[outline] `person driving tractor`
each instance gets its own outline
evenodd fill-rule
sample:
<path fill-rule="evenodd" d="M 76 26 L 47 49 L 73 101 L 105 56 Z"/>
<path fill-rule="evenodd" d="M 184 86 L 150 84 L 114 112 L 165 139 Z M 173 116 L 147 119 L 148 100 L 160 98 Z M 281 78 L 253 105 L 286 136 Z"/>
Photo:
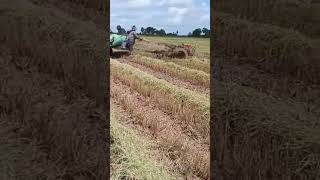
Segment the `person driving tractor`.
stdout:
<path fill-rule="evenodd" d="M 128 32 L 127 40 L 126 45 L 126 46 L 130 52 L 130 54 L 133 50 L 133 49 L 135 43 L 135 39 L 143 40 L 142 38 L 137 35 L 136 31 L 136 27 L 134 25 L 131 30 L 131 31 Z"/>
<path fill-rule="evenodd" d="M 120 45 L 122 49 L 128 49 L 130 53 L 131 54 L 133 50 L 133 47 L 135 43 L 135 39 L 143 40 L 142 38 L 137 35 L 136 31 L 136 27 L 134 25 L 130 31 L 128 31 L 128 36 L 124 35 L 114 34 L 110 34 L 110 52 L 112 55 L 112 48 L 120 47 Z"/>

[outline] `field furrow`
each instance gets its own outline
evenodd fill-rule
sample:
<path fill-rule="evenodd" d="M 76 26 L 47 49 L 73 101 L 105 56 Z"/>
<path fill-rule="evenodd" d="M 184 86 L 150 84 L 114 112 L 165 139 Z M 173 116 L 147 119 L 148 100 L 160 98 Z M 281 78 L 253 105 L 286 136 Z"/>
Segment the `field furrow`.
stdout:
<path fill-rule="evenodd" d="M 151 75 L 145 73 L 129 65 L 118 62 L 111 59 L 111 76 L 125 84 L 136 90 L 141 94 L 147 97 L 151 97 L 161 108 L 167 112 L 173 113 L 179 117 L 179 120 L 184 122 L 187 126 L 193 127 L 193 131 L 192 131 L 195 136 L 207 139 L 209 136 L 209 110 L 210 106 L 208 97 L 202 95 L 192 91 L 174 86 L 166 81 L 158 79 Z"/>
<path fill-rule="evenodd" d="M 130 59 L 118 59 L 118 61 L 124 63 L 129 64 L 129 65 L 141 70 L 142 71 L 152 75 L 159 79 L 163 79 L 176 86 L 177 86 L 194 91 L 201 93 L 205 95 L 209 96 L 210 90 L 208 86 L 207 88 L 202 86 L 192 84 L 183 80 L 182 79 L 175 76 L 170 75 L 165 73 L 148 67 L 131 61 Z"/>
<path fill-rule="evenodd" d="M 161 60 L 167 62 L 171 62 L 184 67 L 187 68 L 205 72 L 206 73 L 210 73 L 210 60 L 209 62 L 208 58 L 190 57 L 186 59 L 167 58 L 163 57 L 159 58 L 157 54 L 149 53 L 143 51 L 145 44 L 142 42 L 137 42 L 137 45 L 136 43 L 138 53 L 136 54 L 139 56 L 147 57 L 149 58 Z"/>
<path fill-rule="evenodd" d="M 210 80 L 209 74 L 204 72 L 191 69 L 183 67 L 174 63 L 170 62 L 166 62 L 159 60 L 142 56 L 136 55 L 136 56 L 130 59 L 130 61 L 150 68 L 157 71 L 174 76 L 181 79 L 182 80 L 189 82 L 195 85 L 199 85 L 205 87 L 205 88 L 209 88 Z"/>
<path fill-rule="evenodd" d="M 209 166 L 208 162 L 209 154 L 209 147 L 206 143 L 202 142 L 198 139 L 194 139 L 188 135 L 187 127 L 181 123 L 174 117 L 163 112 L 151 101 L 129 87 L 120 83 L 121 82 L 112 81 L 113 88 L 111 92 L 112 99 L 123 108 L 126 113 L 130 115 L 130 119 L 126 122 L 121 123 L 131 124 L 134 129 L 140 129 L 143 134 L 154 139 L 155 145 L 166 157 L 170 159 L 171 169 L 193 179 L 204 178 L 209 176 Z"/>
<path fill-rule="evenodd" d="M 200 60 L 199 58 L 195 57 L 194 58 L 186 59 L 163 59 L 168 62 L 172 62 L 181 66 L 188 68 L 197 70 L 202 71 L 206 73 L 210 73 L 210 60 L 209 62 L 207 58 L 206 62 L 205 60 Z"/>

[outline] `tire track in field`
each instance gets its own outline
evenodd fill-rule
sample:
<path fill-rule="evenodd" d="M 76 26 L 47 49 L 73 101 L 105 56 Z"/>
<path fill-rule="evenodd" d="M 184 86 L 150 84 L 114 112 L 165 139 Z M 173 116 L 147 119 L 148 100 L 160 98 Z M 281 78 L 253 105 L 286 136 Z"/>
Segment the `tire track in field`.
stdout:
<path fill-rule="evenodd" d="M 185 127 L 171 115 L 165 113 L 157 108 L 158 107 L 148 99 L 133 90 L 129 87 L 120 83 L 116 80 L 112 80 L 111 96 L 115 103 L 120 105 L 131 117 L 127 122 L 121 122 L 124 123 L 130 124 L 136 128 L 141 130 L 145 135 L 150 137 L 155 140 L 157 148 L 165 154 L 165 156 L 171 159 L 173 167 L 182 174 L 185 174 L 192 179 L 206 179 L 209 174 L 209 146 L 202 140 L 191 139 L 188 135 L 188 131 L 185 130 L 191 127 Z"/>
<path fill-rule="evenodd" d="M 131 62 L 129 58 L 121 58 L 123 59 L 118 59 L 120 63 L 125 63 L 134 67 L 140 69 L 140 70 L 152 75 L 159 79 L 163 79 L 169 82 L 170 83 L 175 85 L 179 87 L 183 87 L 183 88 L 198 92 L 205 95 L 209 97 L 210 91 L 210 87 L 206 87 L 197 85 L 194 85 L 189 82 L 182 80 L 177 77 L 170 76 L 169 74 L 166 74 L 159 71 L 157 71 L 143 65 L 137 63 Z"/>

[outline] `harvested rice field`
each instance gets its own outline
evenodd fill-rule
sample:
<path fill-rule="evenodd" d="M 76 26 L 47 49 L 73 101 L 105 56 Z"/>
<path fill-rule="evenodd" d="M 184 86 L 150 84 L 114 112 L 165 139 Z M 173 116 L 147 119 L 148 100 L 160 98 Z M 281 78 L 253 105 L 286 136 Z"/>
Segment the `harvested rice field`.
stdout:
<path fill-rule="evenodd" d="M 209 60 L 203 61 L 192 56 L 193 59 L 177 59 L 178 62 L 187 61 L 191 61 L 196 64 L 198 61 L 200 65 L 189 68 L 187 63 L 176 63 L 174 59 L 170 58 L 166 59 L 158 59 L 151 54 L 147 54 L 141 50 L 145 44 L 137 42 L 136 50 L 133 55 L 119 58 L 111 58 L 110 62 L 111 66 L 111 89 L 112 107 L 116 107 L 122 110 L 120 114 L 127 117 L 118 119 L 119 123 L 128 128 L 137 131 L 141 139 L 145 139 L 149 141 L 149 147 L 145 147 L 149 153 L 157 152 L 152 161 L 160 165 L 155 167 L 159 170 L 166 166 L 166 172 L 174 179 L 209 179 L 209 173 L 210 119 L 210 97 L 209 93 L 210 77 L 208 72 L 205 72 L 204 68 L 197 68 L 204 64 L 210 68 Z M 145 178 L 134 174 L 130 177 L 140 179 Z M 161 176 L 154 179 L 163 179 Z M 112 153 L 110 157 L 115 157 Z"/>
<path fill-rule="evenodd" d="M 11 152 L 1 154 L 0 176 L 4 179 L 20 179 L 24 177 L 31 179 L 101 179 L 105 176 L 102 146 L 105 142 L 110 143 L 111 163 L 110 179 L 181 179 L 204 180 L 215 177 L 210 172 L 210 157 L 219 158 L 221 175 L 226 179 L 298 179 L 320 179 L 320 80 L 319 76 L 320 62 L 319 58 L 320 46 L 317 26 L 310 26 L 311 22 L 302 18 L 290 19 L 287 14 L 298 12 L 296 17 L 308 17 L 310 12 L 319 12 L 307 2 L 276 1 L 262 1 L 258 3 L 248 0 L 234 8 L 227 1 L 216 7 L 213 36 L 215 44 L 210 44 L 209 39 L 146 37 L 147 41 L 138 41 L 131 56 L 105 58 L 106 31 L 109 27 L 105 20 L 108 6 L 105 1 L 41 0 L 6 0 L 0 3 L 1 24 L 7 24 L 0 33 L 1 48 L 0 59 L 0 102 L 1 152 Z M 105 90 L 99 83 L 105 75 L 102 70 L 110 61 L 110 91 L 111 101 L 110 140 L 102 139 L 106 122 L 98 101 Z M 173 44 L 183 42 L 191 44 L 197 48 L 194 56 L 181 59 L 159 55 L 165 48 L 160 44 L 165 41 Z M 219 154 L 210 154 L 209 147 L 217 147 Z M 213 49 L 210 67 L 210 45 Z M 216 124 L 210 131 L 210 120 Z M 20 175 L 14 178 L 12 174 Z"/>

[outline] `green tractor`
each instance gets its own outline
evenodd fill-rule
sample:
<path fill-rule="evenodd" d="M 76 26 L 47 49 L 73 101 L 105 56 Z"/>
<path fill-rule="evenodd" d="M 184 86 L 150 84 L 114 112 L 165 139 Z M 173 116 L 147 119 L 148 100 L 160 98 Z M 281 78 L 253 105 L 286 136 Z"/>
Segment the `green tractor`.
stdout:
<path fill-rule="evenodd" d="M 118 56 L 116 57 L 121 57 L 121 55 L 125 54 L 130 54 L 130 51 L 126 49 L 125 44 L 124 44 L 126 41 L 126 35 L 110 34 L 110 55 L 111 57 Z"/>

